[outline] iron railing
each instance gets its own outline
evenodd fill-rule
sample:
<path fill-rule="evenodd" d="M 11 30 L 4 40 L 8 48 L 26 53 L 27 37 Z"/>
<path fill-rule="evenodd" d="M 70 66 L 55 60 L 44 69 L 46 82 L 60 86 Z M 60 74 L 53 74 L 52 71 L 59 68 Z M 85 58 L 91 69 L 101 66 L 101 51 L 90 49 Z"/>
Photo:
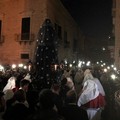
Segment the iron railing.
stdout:
<path fill-rule="evenodd" d="M 30 42 L 34 41 L 35 37 L 35 35 L 31 33 L 24 33 L 22 34 L 15 34 L 15 40 L 19 42 Z"/>

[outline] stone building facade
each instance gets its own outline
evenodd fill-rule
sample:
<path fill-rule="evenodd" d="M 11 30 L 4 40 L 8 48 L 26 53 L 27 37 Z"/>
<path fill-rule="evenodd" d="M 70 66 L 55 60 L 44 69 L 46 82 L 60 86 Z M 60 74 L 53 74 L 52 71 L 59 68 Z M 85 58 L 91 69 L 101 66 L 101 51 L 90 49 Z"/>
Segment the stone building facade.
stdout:
<path fill-rule="evenodd" d="M 56 31 L 58 35 L 58 40 L 59 44 L 58 47 L 58 51 L 59 61 L 66 59 L 70 61 L 71 61 L 78 58 L 80 54 L 80 51 L 84 49 L 84 44 L 83 46 L 84 41 L 79 27 L 60 1 L 61 0 L 1 0 L 0 3 L 0 57 L 0 64 L 11 64 L 15 63 L 15 64 L 28 62 L 29 60 L 34 61 L 34 54 L 36 46 L 37 35 L 41 25 L 42 25 L 45 19 L 48 18 L 51 20 L 55 27 Z"/>
<path fill-rule="evenodd" d="M 118 0 L 113 0 L 112 17 L 113 15 L 113 31 L 115 38 L 115 49 L 114 54 L 115 64 L 117 68 L 120 68 L 120 8 L 119 10 L 120 6 L 120 1 Z"/>

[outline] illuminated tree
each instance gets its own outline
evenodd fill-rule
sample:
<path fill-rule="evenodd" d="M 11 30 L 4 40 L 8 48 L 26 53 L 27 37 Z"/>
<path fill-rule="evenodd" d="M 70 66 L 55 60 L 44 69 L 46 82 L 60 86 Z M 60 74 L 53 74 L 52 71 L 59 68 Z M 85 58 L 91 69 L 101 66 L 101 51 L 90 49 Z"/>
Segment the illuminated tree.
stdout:
<path fill-rule="evenodd" d="M 53 26 L 50 20 L 51 19 L 46 19 L 43 24 L 38 33 L 37 46 L 35 56 L 35 61 L 36 73 L 36 77 L 37 85 L 40 89 L 43 88 L 50 87 L 52 83 L 55 79 L 55 74 L 54 65 L 57 64 L 58 64 L 58 60 L 56 44 L 57 44 L 55 34 L 55 30 L 54 32 Z"/>

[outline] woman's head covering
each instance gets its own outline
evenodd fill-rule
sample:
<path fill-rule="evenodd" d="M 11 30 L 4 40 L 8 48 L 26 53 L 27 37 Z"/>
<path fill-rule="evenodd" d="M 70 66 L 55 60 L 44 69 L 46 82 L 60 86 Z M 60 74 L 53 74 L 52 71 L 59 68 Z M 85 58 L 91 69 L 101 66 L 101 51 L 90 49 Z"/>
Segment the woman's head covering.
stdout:
<path fill-rule="evenodd" d="M 91 73 L 90 69 L 86 69 L 84 73 L 84 76 L 86 76 L 86 74 L 90 74 Z"/>
<path fill-rule="evenodd" d="M 85 75 L 83 83 L 83 85 L 85 81 L 86 82 L 88 80 L 93 80 L 97 85 L 100 93 L 104 96 L 105 96 L 105 93 L 103 88 L 100 82 L 97 78 L 94 78 L 90 70 L 88 69 L 87 68 L 85 72 L 84 73 L 84 77 Z"/>
<path fill-rule="evenodd" d="M 15 80 L 16 82 L 16 77 L 10 77 L 8 80 L 8 81 L 6 85 L 3 89 L 3 91 L 5 94 L 7 90 L 11 90 L 16 87 L 16 85 Z"/>
<path fill-rule="evenodd" d="M 90 70 L 91 69 L 86 69 L 84 73 L 84 78 L 83 83 L 88 80 L 93 80 L 94 78 Z"/>

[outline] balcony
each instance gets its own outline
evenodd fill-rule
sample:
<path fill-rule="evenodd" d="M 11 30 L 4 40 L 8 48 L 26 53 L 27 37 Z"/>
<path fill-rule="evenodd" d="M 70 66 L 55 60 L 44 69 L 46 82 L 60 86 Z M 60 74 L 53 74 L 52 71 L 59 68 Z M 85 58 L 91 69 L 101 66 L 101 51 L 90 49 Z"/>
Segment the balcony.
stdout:
<path fill-rule="evenodd" d="M 4 37 L 5 38 L 2 34 L 0 37 L 0 43 L 1 45 L 4 41 Z"/>
<path fill-rule="evenodd" d="M 30 43 L 34 41 L 35 39 L 35 35 L 33 34 L 27 33 L 23 33 L 25 34 L 15 34 L 15 40 L 20 43 Z"/>

